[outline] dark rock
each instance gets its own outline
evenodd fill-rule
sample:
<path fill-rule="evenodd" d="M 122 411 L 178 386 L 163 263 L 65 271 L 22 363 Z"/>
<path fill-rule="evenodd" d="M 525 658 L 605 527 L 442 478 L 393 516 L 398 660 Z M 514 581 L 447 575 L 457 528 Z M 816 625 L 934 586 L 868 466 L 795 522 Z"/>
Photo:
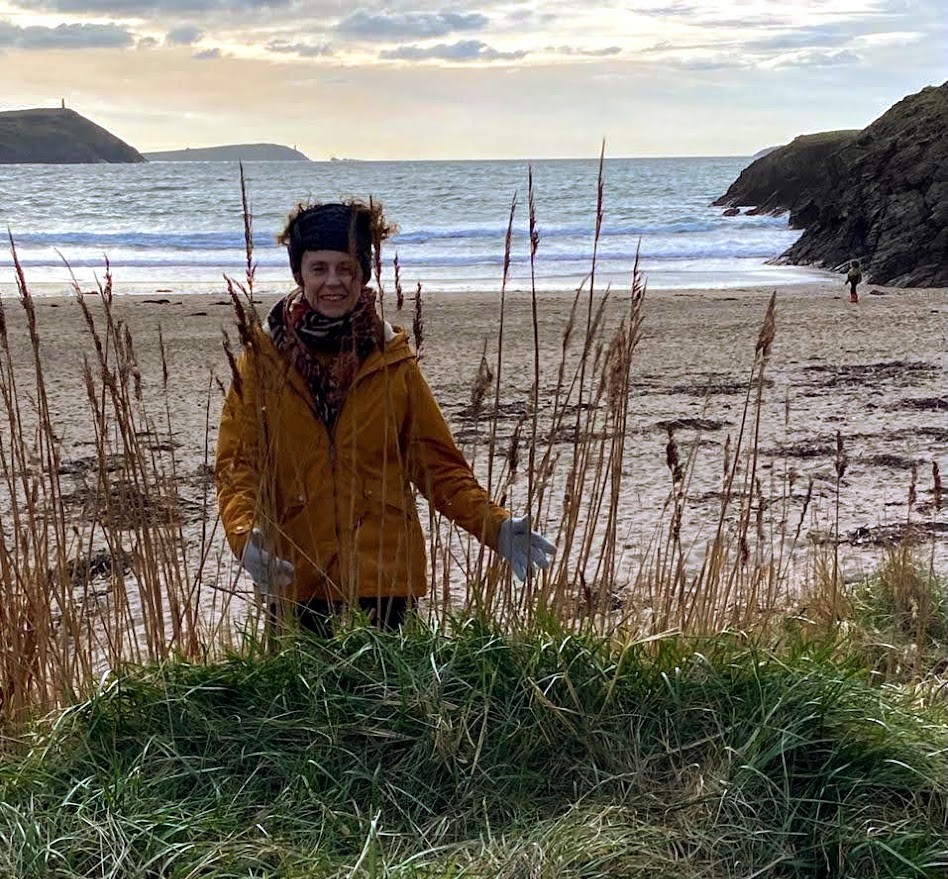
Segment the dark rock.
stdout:
<path fill-rule="evenodd" d="M 656 428 L 664 431 L 681 430 L 686 430 L 711 431 L 718 430 L 727 425 L 731 424 L 731 422 L 702 418 L 679 418 L 681 419 L 666 420 L 655 423 Z"/>
<path fill-rule="evenodd" d="M 916 442 L 920 436 L 933 439 L 937 442 L 948 447 L 948 427 L 941 427 L 930 425 L 917 425 L 912 427 L 891 431 L 884 435 L 887 442 Z M 854 438 L 872 437 L 872 434 L 855 434 Z"/>
<path fill-rule="evenodd" d="M 108 549 L 102 548 L 88 556 L 79 556 L 66 562 L 66 571 L 73 586 L 81 586 L 87 584 L 92 580 L 109 577 L 115 572 L 128 573 L 131 569 L 133 559 L 130 553 L 119 551 L 115 557 Z"/>
<path fill-rule="evenodd" d="M 835 439 L 821 437 L 794 443 L 781 444 L 773 448 L 761 451 L 764 457 L 809 459 L 814 458 L 832 458 L 836 452 Z"/>
<path fill-rule="evenodd" d="M 791 210 L 805 214 L 815 192 L 828 185 L 827 159 L 860 133 L 849 130 L 798 136 L 791 143 L 775 149 L 745 168 L 723 196 L 712 204 L 731 208 L 750 207 L 748 215 L 767 213 L 779 214 Z"/>
<path fill-rule="evenodd" d="M 804 372 L 812 374 L 811 384 L 820 387 L 857 386 L 872 387 L 885 383 L 914 386 L 919 381 L 931 376 L 936 377 L 940 370 L 939 365 L 922 361 L 893 360 L 862 364 L 810 365 L 803 367 Z"/>
<path fill-rule="evenodd" d="M 937 522 L 907 522 L 878 526 L 861 526 L 838 538 L 837 543 L 848 543 L 853 546 L 868 545 L 879 547 L 889 547 L 903 545 L 916 545 L 948 531 L 948 524 Z"/>
<path fill-rule="evenodd" d="M 893 409 L 906 409 L 918 411 L 944 411 L 948 412 L 948 398 L 944 397 L 934 397 L 932 398 L 907 398 L 890 405 L 888 408 Z"/>
<path fill-rule="evenodd" d="M 747 381 L 729 381 L 727 376 L 709 376 L 706 384 L 688 384 L 676 385 L 660 392 L 672 395 L 688 395 L 703 398 L 718 395 L 739 395 L 746 394 L 749 386 Z M 774 382 L 770 379 L 764 378 L 764 387 L 771 387 Z M 755 379 L 749 385 L 756 389 L 759 385 L 759 380 Z"/>
<path fill-rule="evenodd" d="M 0 112 L 0 164 L 11 163 L 74 164 L 79 163 L 141 163 L 147 161 L 139 152 L 104 129 L 74 111 L 66 109 L 30 109 L 26 110 Z"/>
<path fill-rule="evenodd" d="M 916 463 L 914 459 L 899 455 L 890 453 L 884 453 L 864 458 L 865 463 L 872 466 L 877 466 L 905 470 L 909 470 Z"/>
<path fill-rule="evenodd" d="M 799 138 L 750 165 L 715 204 L 733 206 L 753 205 L 756 212 L 789 213 L 789 225 L 806 231 L 783 255 L 779 261 L 838 269 L 856 257 L 862 261 L 866 282 L 896 286 L 948 287 L 948 82 L 906 97 L 861 132 L 836 132 Z"/>
<path fill-rule="evenodd" d="M 740 215 L 741 211 L 738 207 L 730 207 L 723 212 L 723 216 L 728 217 Z"/>

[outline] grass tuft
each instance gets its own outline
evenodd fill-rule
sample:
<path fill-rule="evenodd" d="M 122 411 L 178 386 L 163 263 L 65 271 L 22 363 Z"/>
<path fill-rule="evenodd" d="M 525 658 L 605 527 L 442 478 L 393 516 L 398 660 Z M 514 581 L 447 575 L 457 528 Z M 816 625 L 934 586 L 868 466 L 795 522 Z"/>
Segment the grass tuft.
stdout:
<path fill-rule="evenodd" d="M 0 875 L 30 876 L 558 876 L 751 876 L 755 870 L 791 876 L 937 876 L 948 860 L 944 831 L 948 808 L 948 743 L 942 717 L 911 709 L 900 695 L 867 687 L 858 666 L 839 665 L 831 650 L 799 647 L 779 657 L 734 635 L 703 642 L 669 639 L 626 645 L 558 630 L 555 624 L 514 636 L 478 619 L 452 619 L 436 630 L 419 623 L 397 635 L 355 628 L 327 640 L 285 640 L 273 656 L 249 648 L 213 666 L 176 662 L 129 672 L 61 716 L 51 732 L 37 737 L 29 753 L 0 770 L 0 835 L 14 843 L 0 853 Z"/>

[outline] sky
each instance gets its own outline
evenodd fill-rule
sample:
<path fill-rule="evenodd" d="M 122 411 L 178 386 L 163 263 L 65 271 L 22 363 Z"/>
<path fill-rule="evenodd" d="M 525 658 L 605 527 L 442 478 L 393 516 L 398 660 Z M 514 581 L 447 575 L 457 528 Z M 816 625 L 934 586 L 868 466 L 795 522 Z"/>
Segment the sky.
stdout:
<path fill-rule="evenodd" d="M 596 157 L 604 138 L 609 156 L 747 155 L 812 131 L 864 127 L 907 93 L 948 80 L 948 0 L 483 0 L 423 2 L 340 0 L 0 0 L 0 110 L 68 105 L 144 152 L 232 143 L 273 142 L 296 146 L 312 158 L 413 159 Z"/>

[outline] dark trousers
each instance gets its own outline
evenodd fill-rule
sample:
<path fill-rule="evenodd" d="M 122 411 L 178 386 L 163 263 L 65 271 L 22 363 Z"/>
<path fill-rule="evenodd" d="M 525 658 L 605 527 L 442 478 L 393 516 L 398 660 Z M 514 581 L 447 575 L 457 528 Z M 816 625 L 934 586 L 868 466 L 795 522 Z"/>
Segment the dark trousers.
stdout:
<path fill-rule="evenodd" d="M 414 606 L 413 600 L 402 597 L 382 597 L 378 598 L 358 598 L 358 606 L 368 617 L 372 624 L 385 631 L 397 631 L 404 623 L 408 609 Z M 344 609 L 341 604 L 319 599 L 312 599 L 298 607 L 297 616 L 301 629 L 322 637 L 330 637 L 332 633 L 332 618 Z"/>

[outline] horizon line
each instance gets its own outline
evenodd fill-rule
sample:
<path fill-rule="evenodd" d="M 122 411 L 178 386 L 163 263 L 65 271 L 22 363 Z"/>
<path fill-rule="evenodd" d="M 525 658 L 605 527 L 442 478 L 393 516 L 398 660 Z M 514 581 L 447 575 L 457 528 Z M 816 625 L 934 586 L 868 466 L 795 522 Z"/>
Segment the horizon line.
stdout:
<path fill-rule="evenodd" d="M 366 158 L 346 157 L 312 158 L 307 155 L 305 159 L 248 159 L 240 161 L 253 162 L 270 162 L 288 164 L 309 162 L 315 164 L 355 163 L 360 164 L 414 162 L 523 162 L 530 163 L 545 162 L 588 161 L 599 162 L 599 156 L 562 156 L 529 158 L 525 157 L 433 157 L 411 158 Z M 733 154 L 646 155 L 606 155 L 603 161 L 630 160 L 726 159 L 739 158 L 749 158 L 757 153 L 737 153 Z M 213 147 L 193 147 L 173 149 L 140 150 L 141 155 L 171 152 L 184 152 L 188 149 L 199 150 L 221 149 L 241 145 L 239 144 L 224 144 Z M 233 159 L 211 160 L 192 160 L 181 162 L 189 164 L 216 163 L 238 160 Z M 285 146 L 278 143 L 272 146 Z M 164 163 L 161 159 L 155 164 Z M 172 160 L 166 163 L 179 163 Z"/>

